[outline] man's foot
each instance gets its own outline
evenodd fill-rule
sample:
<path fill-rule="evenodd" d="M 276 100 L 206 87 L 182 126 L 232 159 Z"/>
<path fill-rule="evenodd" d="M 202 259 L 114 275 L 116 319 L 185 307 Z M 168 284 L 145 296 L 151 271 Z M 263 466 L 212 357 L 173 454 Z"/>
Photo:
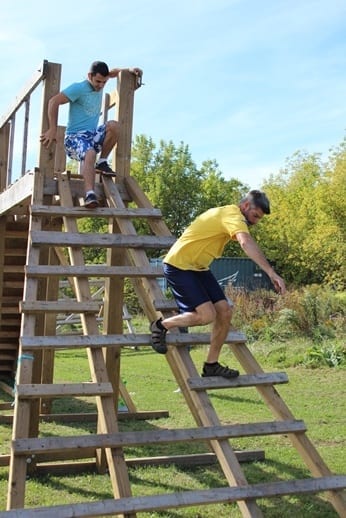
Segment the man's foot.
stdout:
<path fill-rule="evenodd" d="M 161 354 L 165 354 L 167 351 L 167 347 L 165 337 L 166 337 L 167 329 L 164 328 L 162 324 L 162 318 L 155 321 L 153 321 L 150 325 L 151 337 L 150 341 L 152 346 L 155 351 Z"/>
<path fill-rule="evenodd" d="M 107 161 L 102 161 L 104 162 L 97 163 L 95 166 L 95 170 L 100 173 L 107 176 L 116 176 L 116 174 L 109 165 Z"/>
<path fill-rule="evenodd" d="M 99 205 L 96 195 L 94 192 L 89 192 L 86 196 L 84 200 L 84 204 L 85 208 L 87 208 L 92 209 L 98 207 Z"/>
<path fill-rule="evenodd" d="M 231 369 L 227 366 L 223 366 L 221 365 L 217 362 L 213 363 L 209 363 L 205 362 L 203 367 L 202 376 L 202 377 L 206 377 L 219 376 L 229 379 L 238 377 L 239 376 L 239 372 L 240 371 Z"/>

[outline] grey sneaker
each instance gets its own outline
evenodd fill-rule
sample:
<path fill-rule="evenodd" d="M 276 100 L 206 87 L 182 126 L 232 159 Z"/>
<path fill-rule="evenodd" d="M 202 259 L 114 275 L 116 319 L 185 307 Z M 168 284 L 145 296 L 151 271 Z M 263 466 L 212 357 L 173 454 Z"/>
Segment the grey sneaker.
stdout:
<path fill-rule="evenodd" d="M 84 200 L 84 204 L 85 208 L 90 208 L 92 209 L 98 207 L 99 205 L 96 195 L 94 192 L 90 192 L 85 198 Z"/>
<path fill-rule="evenodd" d="M 155 321 L 153 321 L 150 325 L 151 336 L 150 340 L 152 348 L 157 352 L 164 355 L 167 351 L 167 347 L 165 337 L 166 337 L 167 329 L 163 328 L 161 324 L 162 318 Z"/>
<path fill-rule="evenodd" d="M 107 176 L 116 176 L 116 173 L 112 170 L 107 161 L 104 161 L 95 165 L 95 170 L 100 173 Z"/>
<path fill-rule="evenodd" d="M 212 364 L 204 363 L 202 374 L 202 377 L 206 377 L 219 376 L 229 379 L 238 377 L 239 376 L 239 372 L 240 371 L 231 369 L 227 366 L 223 366 L 221 365 L 217 362 L 216 362 Z"/>

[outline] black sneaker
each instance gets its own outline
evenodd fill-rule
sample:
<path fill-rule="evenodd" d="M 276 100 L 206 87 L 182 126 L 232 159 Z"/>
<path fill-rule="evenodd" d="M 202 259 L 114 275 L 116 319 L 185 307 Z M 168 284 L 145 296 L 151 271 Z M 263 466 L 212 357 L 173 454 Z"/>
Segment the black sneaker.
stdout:
<path fill-rule="evenodd" d="M 150 325 L 151 336 L 150 340 L 152 348 L 157 352 L 164 355 L 167 351 L 167 347 L 165 337 L 166 337 L 167 329 L 161 327 L 158 325 L 162 322 L 162 318 L 155 321 L 153 321 Z"/>
<path fill-rule="evenodd" d="M 202 373 L 202 377 L 206 377 L 219 376 L 229 379 L 238 377 L 239 376 L 239 372 L 240 371 L 231 369 L 227 366 L 223 366 L 221 365 L 217 362 L 211 364 L 205 363 L 204 364 Z"/>
<path fill-rule="evenodd" d="M 94 192 L 90 192 L 85 198 L 84 200 L 84 204 L 85 208 L 93 209 L 94 208 L 98 207 L 99 205 L 96 195 Z"/>
<path fill-rule="evenodd" d="M 116 176 L 116 174 L 109 165 L 107 161 L 104 161 L 95 165 L 95 170 L 100 173 L 107 176 L 107 175 L 112 176 Z"/>

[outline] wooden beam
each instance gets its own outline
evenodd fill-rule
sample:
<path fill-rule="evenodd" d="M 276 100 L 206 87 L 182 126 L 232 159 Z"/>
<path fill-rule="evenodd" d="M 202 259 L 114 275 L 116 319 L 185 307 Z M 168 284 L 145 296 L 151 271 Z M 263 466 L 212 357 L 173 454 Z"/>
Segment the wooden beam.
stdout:
<path fill-rule="evenodd" d="M 80 233 L 75 232 L 34 231 L 30 234 L 33 246 L 49 245 L 54 246 L 58 246 L 77 247 L 81 246 L 88 247 L 99 247 L 110 248 L 114 247 L 135 248 L 147 248 L 154 249 L 169 248 L 175 242 L 175 238 L 168 236 L 129 235 L 115 234 Z"/>
<path fill-rule="evenodd" d="M 150 335 L 137 333 L 136 335 L 130 334 L 89 335 L 68 335 L 46 336 L 21 336 L 20 339 L 21 346 L 26 350 L 41 348 L 54 348 L 58 349 L 67 347 L 74 348 L 97 347 L 131 346 L 150 345 Z M 210 333 L 195 334 L 191 333 L 169 333 L 166 336 L 167 345 L 183 346 L 197 344 L 206 344 L 210 343 Z M 227 337 L 225 343 L 240 343 L 247 340 L 241 333 L 234 332 L 230 332 Z"/>
<path fill-rule="evenodd" d="M 267 373 L 251 375 L 244 375 L 231 379 L 226 379 L 219 376 L 199 378 L 192 378 L 188 379 L 188 384 L 191 390 L 200 390 L 219 389 L 228 388 L 247 387 L 256 385 L 268 385 L 288 383 L 288 378 L 286 372 L 276 372 L 274 373 Z"/>
<path fill-rule="evenodd" d="M 25 399 L 36 398 L 51 398 L 73 396 L 86 396 L 107 395 L 111 395 L 113 391 L 111 383 L 99 383 L 85 382 L 85 383 L 43 384 L 26 384 L 18 385 L 16 389 L 19 398 Z"/>
<path fill-rule="evenodd" d="M 142 512 L 166 510 L 172 508 L 179 508 L 220 503 L 228 503 L 243 500 L 251 500 L 299 494 L 309 494 L 332 490 L 336 491 L 346 487 L 346 476 L 341 475 L 312 479 L 294 480 L 247 485 L 240 487 L 232 487 L 214 488 L 207 490 L 181 491 L 173 493 L 148 496 L 129 497 L 114 499 L 100 500 L 96 502 L 87 502 L 76 504 L 68 504 L 56 506 L 36 508 L 16 509 L 11 511 L 7 511 L 4 518 L 50 518 L 54 516 L 58 518 L 69 518 L 73 516 L 84 517 L 111 516 L 133 512 L 137 513 Z"/>
<path fill-rule="evenodd" d="M 129 208 L 121 209 L 113 208 L 107 208 L 99 207 L 96 212 L 94 209 L 87 209 L 83 207 L 46 206 L 32 206 L 30 209 L 32 215 L 39 216 L 55 216 L 62 217 L 64 216 L 81 218 L 84 217 L 102 217 L 109 218 L 107 217 L 116 218 L 158 218 L 162 216 L 161 210 L 153 208 Z"/>
<path fill-rule="evenodd" d="M 63 277 L 115 277 L 163 277 L 163 267 L 140 267 L 118 266 L 96 265 L 70 266 L 60 266 L 36 265 L 34 266 L 25 266 L 25 272 L 27 276 L 34 277 L 56 276 Z"/>
<path fill-rule="evenodd" d="M 251 423 L 252 424 L 225 425 L 197 428 L 168 430 L 164 429 L 158 429 L 154 431 L 143 431 L 133 432 L 129 431 L 110 434 L 84 435 L 86 436 L 29 438 L 17 439 L 12 441 L 12 449 L 16 455 L 30 455 L 42 452 L 55 452 L 88 448 L 110 448 L 140 445 L 206 441 L 214 439 L 226 439 L 240 437 L 294 433 L 307 431 L 304 422 L 299 420 L 291 420 L 291 421 Z"/>
<path fill-rule="evenodd" d="M 23 301 L 20 301 L 20 310 L 21 312 L 33 314 L 34 313 L 98 313 L 100 306 L 101 302 L 91 301 L 81 302 L 69 300 L 50 301 L 38 300 L 37 301 L 31 300 L 27 300 Z"/>

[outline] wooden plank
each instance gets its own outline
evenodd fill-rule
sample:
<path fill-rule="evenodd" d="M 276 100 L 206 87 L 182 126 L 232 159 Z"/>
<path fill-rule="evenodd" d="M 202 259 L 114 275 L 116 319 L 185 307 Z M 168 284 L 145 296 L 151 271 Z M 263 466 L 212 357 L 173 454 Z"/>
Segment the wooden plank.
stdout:
<path fill-rule="evenodd" d="M 68 348 L 103 347 L 128 346 L 132 347 L 150 344 L 150 335 L 137 333 L 136 335 L 129 333 L 127 334 L 91 335 L 66 335 L 44 336 L 20 336 L 20 342 L 23 349 L 52 348 L 60 349 Z M 191 333 L 167 333 L 166 340 L 168 345 L 180 346 L 206 344 L 210 343 L 210 333 L 195 334 Z M 246 338 L 240 333 L 234 332 L 230 332 L 227 338 L 227 343 L 240 343 Z"/>
<path fill-rule="evenodd" d="M 44 397 L 45 398 L 50 398 L 72 396 L 84 396 L 107 395 L 113 395 L 113 389 L 111 383 L 98 383 L 86 382 L 84 383 L 42 384 L 31 384 L 17 385 L 16 390 L 18 397 L 23 399 Z"/>
<path fill-rule="evenodd" d="M 191 390 L 205 390 L 214 389 L 237 388 L 261 385 L 267 385 L 288 383 L 288 378 L 286 372 L 276 372 L 274 373 L 268 373 L 253 375 L 240 375 L 239 377 L 232 379 L 227 379 L 220 377 L 214 377 L 192 378 L 188 379 L 188 384 Z"/>
<path fill-rule="evenodd" d="M 85 217 L 124 218 L 159 218 L 163 215 L 160 209 L 152 208 L 111 208 L 101 207 L 96 211 L 93 209 L 87 209 L 84 207 L 67 207 L 55 205 L 51 206 L 39 205 L 35 205 L 30 208 L 31 214 L 37 216 L 48 216 L 52 217 L 56 216 L 63 217 L 63 216 L 80 218 Z"/>
<path fill-rule="evenodd" d="M 29 265 L 25 267 L 26 274 L 31 277 L 58 276 L 64 277 L 66 276 L 77 277 L 117 277 L 115 276 L 124 277 L 163 277 L 163 269 L 160 267 L 149 267 L 111 266 L 104 265 L 60 266 L 38 265 L 31 266 Z"/>
<path fill-rule="evenodd" d="M 307 430 L 303 421 L 293 420 L 291 421 L 278 421 L 248 424 L 226 425 L 184 429 L 144 431 L 132 432 L 128 431 L 109 434 L 105 434 L 65 437 L 25 438 L 12 441 L 12 448 L 16 455 L 23 455 L 36 454 L 43 451 L 52 453 L 80 448 L 109 448 L 150 444 L 156 444 L 203 441 L 226 439 L 240 437 L 294 433 L 300 433 Z"/>
<path fill-rule="evenodd" d="M 269 498 L 300 494 L 312 494 L 327 491 L 338 491 L 346 487 L 346 476 L 338 475 L 320 478 L 262 483 L 237 487 L 226 487 L 204 490 L 182 491 L 172 493 L 147 496 L 129 497 L 86 502 L 82 503 L 11 510 L 3 513 L 3 518 L 50 518 L 54 516 L 55 518 L 86 517 L 107 516 L 123 514 L 131 512 L 137 513 L 141 512 L 158 511 L 174 508 L 181 508 L 199 505 L 208 505 L 218 503 L 236 502 L 242 500 Z"/>
<path fill-rule="evenodd" d="M 181 455 L 160 456 L 150 457 L 137 457 L 126 459 L 127 465 L 132 467 L 145 466 L 149 465 L 154 466 L 172 464 L 189 467 L 194 466 L 208 465 L 217 463 L 217 458 L 214 453 L 208 452 L 209 453 L 204 453 Z M 236 449 L 235 453 L 239 462 L 252 462 L 265 460 L 265 454 L 264 450 L 247 450 L 237 451 Z"/>
<path fill-rule="evenodd" d="M 11 209 L 16 206 L 29 205 L 31 197 L 33 186 L 34 177 L 32 173 L 27 173 L 21 178 L 13 184 L 0 194 L 0 215 L 7 213 Z"/>
<path fill-rule="evenodd" d="M 158 300 L 154 300 L 154 306 L 157 311 L 177 311 L 178 307 L 175 300 L 173 299 L 156 299 Z"/>
<path fill-rule="evenodd" d="M 109 234 L 68 232 L 36 231 L 31 231 L 31 239 L 33 246 L 49 245 L 54 246 L 58 246 L 77 247 L 81 246 L 90 247 L 97 247 L 110 248 L 114 247 L 127 248 L 145 248 L 154 249 L 169 248 L 175 242 L 175 238 L 168 236 L 127 235 L 117 234 Z"/>
<path fill-rule="evenodd" d="M 94 301 L 90 300 L 89 301 L 81 302 L 69 300 L 50 301 L 38 300 L 26 300 L 24 301 L 20 301 L 20 311 L 24 313 L 38 313 L 42 312 L 49 313 L 98 313 L 100 306 L 101 302 Z"/>
<path fill-rule="evenodd" d="M 62 452 L 51 454 L 40 453 L 36 457 L 37 463 L 46 463 L 42 465 L 37 464 L 36 475 L 51 474 L 69 474 L 84 473 L 90 470 L 95 473 L 96 464 L 95 461 L 81 462 L 76 463 L 75 460 L 88 459 L 93 458 L 95 454 L 94 448 L 89 449 L 75 450 L 73 462 L 66 462 L 71 458 Z M 198 466 L 215 464 L 217 461 L 215 454 L 209 452 L 203 453 L 183 455 L 135 457 L 125 459 L 127 467 L 152 466 L 174 464 L 184 466 Z M 264 450 L 236 450 L 235 453 L 239 462 L 252 462 L 265 460 L 265 454 Z M 10 457 L 9 455 L 0 455 L 0 467 L 8 466 Z M 64 461 L 58 465 L 57 461 Z"/>
<path fill-rule="evenodd" d="M 16 273 L 24 275 L 24 265 L 17 265 L 12 264 L 8 265 L 4 265 L 3 270 L 6 273 Z"/>

